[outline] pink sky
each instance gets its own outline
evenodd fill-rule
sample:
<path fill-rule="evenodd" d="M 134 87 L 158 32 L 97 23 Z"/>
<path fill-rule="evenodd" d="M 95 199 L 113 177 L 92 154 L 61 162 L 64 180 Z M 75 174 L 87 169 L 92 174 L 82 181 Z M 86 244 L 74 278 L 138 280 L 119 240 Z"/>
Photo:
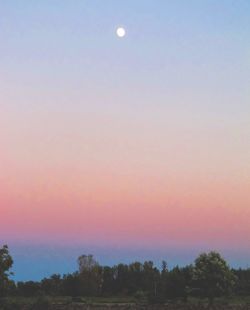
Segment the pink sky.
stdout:
<path fill-rule="evenodd" d="M 1 18 L 0 43 L 0 243 L 11 242 L 80 244 L 161 247 L 173 246 L 177 248 L 199 247 L 248 250 L 250 240 L 250 95 L 249 0 L 232 5 L 225 1 L 208 1 L 187 3 L 183 1 L 109 1 L 110 6 L 101 0 L 96 6 L 94 1 L 60 1 L 59 9 L 45 1 L 21 4 L 14 1 L 0 3 Z M 115 33 L 116 26 L 121 23 L 126 27 L 127 36 L 119 41 Z"/>

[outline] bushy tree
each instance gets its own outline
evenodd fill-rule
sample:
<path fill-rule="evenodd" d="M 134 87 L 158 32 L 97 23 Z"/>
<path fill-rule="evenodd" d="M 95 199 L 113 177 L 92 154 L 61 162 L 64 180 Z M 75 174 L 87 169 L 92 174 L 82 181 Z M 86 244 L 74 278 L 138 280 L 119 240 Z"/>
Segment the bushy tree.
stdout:
<path fill-rule="evenodd" d="M 228 294 L 231 292 L 236 280 L 235 276 L 226 262 L 219 253 L 213 251 L 209 253 L 204 253 L 199 256 L 195 261 L 193 272 L 193 285 L 199 292 L 201 296 L 209 298 L 211 304 L 216 296 L 217 297 Z"/>

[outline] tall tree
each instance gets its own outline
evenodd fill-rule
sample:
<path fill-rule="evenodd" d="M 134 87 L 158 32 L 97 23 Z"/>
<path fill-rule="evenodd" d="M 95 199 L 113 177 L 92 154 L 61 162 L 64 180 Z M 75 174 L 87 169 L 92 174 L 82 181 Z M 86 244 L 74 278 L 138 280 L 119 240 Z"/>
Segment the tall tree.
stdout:
<path fill-rule="evenodd" d="M 7 286 L 9 281 L 9 277 L 12 273 L 10 270 L 13 264 L 13 260 L 10 254 L 9 255 L 9 250 L 7 245 L 5 245 L 1 248 L 0 249 L 0 295 L 1 297 L 4 293 L 4 289 L 5 290 Z"/>
<path fill-rule="evenodd" d="M 90 296 L 97 295 L 101 292 L 102 288 L 102 268 L 94 258 L 93 255 L 83 255 L 78 258 L 79 273 L 80 281 L 81 285 L 82 295 Z"/>

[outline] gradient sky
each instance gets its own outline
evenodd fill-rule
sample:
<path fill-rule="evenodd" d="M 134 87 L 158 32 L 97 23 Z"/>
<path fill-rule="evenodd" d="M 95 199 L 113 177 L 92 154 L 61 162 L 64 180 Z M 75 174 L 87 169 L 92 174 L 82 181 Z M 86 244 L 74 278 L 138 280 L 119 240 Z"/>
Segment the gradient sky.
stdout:
<path fill-rule="evenodd" d="M 37 279 L 54 272 L 66 272 L 76 269 L 75 260 L 79 254 L 92 252 L 103 263 L 149 258 L 170 260 L 170 264 L 190 262 L 201 250 L 217 249 L 235 265 L 246 266 L 250 261 L 250 6 L 249 0 L 125 0 L 42 0 L 1 0 L 0 8 L 0 244 L 8 243 L 16 261 L 15 269 L 16 279 Z M 120 24 L 126 28 L 127 37 L 118 39 L 114 32 Z"/>

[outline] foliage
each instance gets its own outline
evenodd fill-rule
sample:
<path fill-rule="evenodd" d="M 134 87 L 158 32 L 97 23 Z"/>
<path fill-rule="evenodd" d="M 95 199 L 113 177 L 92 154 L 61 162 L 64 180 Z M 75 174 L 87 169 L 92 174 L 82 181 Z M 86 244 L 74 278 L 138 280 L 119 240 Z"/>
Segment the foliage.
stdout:
<path fill-rule="evenodd" d="M 0 249 L 0 297 L 4 295 L 5 292 L 8 287 L 9 283 L 9 276 L 12 275 L 12 271 L 11 273 L 10 270 L 13 264 L 13 260 L 9 253 L 9 250 L 7 245 L 5 245 L 1 248 Z"/>
<path fill-rule="evenodd" d="M 161 287 L 163 291 L 163 295 L 168 299 L 181 299 L 186 300 L 188 296 L 189 290 L 190 284 L 191 286 L 192 277 L 192 273 L 193 271 L 192 266 L 189 266 L 181 268 L 178 265 L 171 270 L 167 272 L 162 273 L 162 282 Z"/>
<path fill-rule="evenodd" d="M 194 287 L 198 290 L 200 295 L 209 298 L 211 302 L 215 297 L 222 296 L 231 293 L 236 281 L 236 277 L 224 259 L 216 252 L 211 252 L 207 254 L 203 252 L 195 261 L 195 265 L 193 271 L 193 283 Z"/>
<path fill-rule="evenodd" d="M 241 269 L 235 270 L 233 270 L 233 272 L 237 278 L 237 279 L 234 291 L 236 295 L 241 296 L 250 296 L 250 268 L 246 269 L 245 270 L 240 268 Z"/>
<path fill-rule="evenodd" d="M 83 255 L 78 258 L 79 274 L 79 279 L 81 288 L 80 295 L 95 296 L 99 295 L 100 292 L 102 287 L 102 269 L 94 258 L 93 255 Z"/>
<path fill-rule="evenodd" d="M 0 270 L 2 293 L 4 286 L 4 291 L 6 295 L 18 298 L 6 303 L 3 298 L 0 300 L 2 303 L 0 308 L 7 309 L 19 309 L 19 305 L 18 301 L 24 298 L 33 299 L 31 309 L 50 309 L 50 300 L 45 296 L 50 296 L 54 300 L 58 299 L 64 300 L 63 303 L 74 301 L 89 303 L 96 300 L 110 301 L 129 300 L 140 303 L 162 303 L 172 301 L 181 301 L 185 302 L 189 299 L 196 298 L 209 298 L 211 302 L 215 297 L 228 298 L 229 294 L 233 293 L 241 298 L 250 296 L 250 269 L 245 269 L 231 270 L 225 260 L 221 257 L 219 253 L 213 252 L 201 254 L 195 261 L 193 265 L 182 267 L 177 266 L 169 270 L 167 263 L 163 260 L 161 270 L 154 266 L 153 261 L 146 261 L 142 263 L 137 261 L 130 264 L 120 264 L 113 266 L 102 266 L 96 261 L 92 255 L 83 255 L 78 258 L 78 271 L 71 274 L 61 275 L 54 274 L 49 278 L 45 278 L 39 282 L 29 281 L 16 283 L 9 280 L 10 271 L 13 261 L 8 251 L 7 245 L 0 250 Z"/>

